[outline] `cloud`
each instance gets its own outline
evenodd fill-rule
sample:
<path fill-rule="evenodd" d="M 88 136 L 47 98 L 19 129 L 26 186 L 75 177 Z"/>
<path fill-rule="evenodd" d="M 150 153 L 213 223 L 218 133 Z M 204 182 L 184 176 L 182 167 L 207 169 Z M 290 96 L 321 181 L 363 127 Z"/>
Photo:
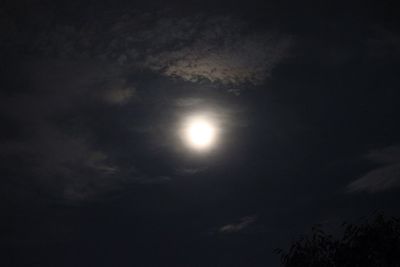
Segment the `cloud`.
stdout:
<path fill-rule="evenodd" d="M 221 233 L 225 233 L 226 234 L 240 232 L 252 225 L 256 222 L 257 218 L 257 216 L 247 216 L 242 218 L 238 221 L 238 222 L 225 225 L 221 227 L 220 227 L 218 231 Z"/>
<path fill-rule="evenodd" d="M 189 107 L 198 105 L 203 103 L 205 99 L 192 97 L 187 97 L 185 98 L 177 98 L 175 102 L 178 107 Z"/>
<path fill-rule="evenodd" d="M 158 184 L 164 184 L 169 182 L 173 179 L 171 177 L 167 176 L 158 176 L 154 177 L 144 177 L 137 179 L 137 183 L 138 182 L 142 184 L 151 184 L 149 185 Z"/>
<path fill-rule="evenodd" d="M 245 83 L 255 84 L 260 84 L 266 79 L 273 67 L 285 57 L 291 40 L 285 37 L 277 36 L 267 33 L 241 34 L 232 21 L 223 21 L 217 26 L 212 26 L 215 31 L 207 31 L 198 35 L 193 43 L 185 47 L 163 52 L 157 55 L 148 57 L 144 65 L 155 71 L 159 71 L 164 75 L 175 78 L 179 78 L 186 81 L 195 82 L 206 80 L 213 83 L 219 83 L 233 85 Z M 232 26 L 239 32 L 229 35 Z"/>
<path fill-rule="evenodd" d="M 385 62 L 390 61 L 396 60 L 400 58 L 400 35 L 397 33 L 384 27 L 377 25 L 371 29 L 371 35 L 367 42 L 368 53 L 371 58 L 377 60 L 385 60 Z"/>
<path fill-rule="evenodd" d="M 287 57 L 292 43 L 290 36 L 270 30 L 255 30 L 244 20 L 231 16 L 194 14 L 177 17 L 166 11 L 145 13 L 127 11 L 122 15 L 110 15 L 109 19 L 90 20 L 78 26 L 62 23 L 40 27 L 41 33 L 28 33 L 14 25 L 21 34 L 16 39 L 8 38 L 6 51 L 16 48 L 19 62 L 11 62 L 24 70 L 9 78 L 11 84 L 21 75 L 26 83 L 17 90 L 11 90 L 16 87 L 13 83 L 7 93 L 1 95 L 0 109 L 20 135 L 0 142 L 1 156 L 12 160 L 8 169 L 20 169 L 19 176 L 34 176 L 33 181 L 46 191 L 69 200 L 83 200 L 119 187 L 129 179 L 140 183 L 165 183 L 169 178 L 156 173 L 152 175 L 142 170 L 136 172 L 129 169 L 147 156 L 141 155 L 143 151 L 132 153 L 129 163 L 121 162 L 117 155 L 123 154 L 110 136 L 120 132 L 133 135 L 126 138 L 139 143 L 135 138 L 146 136 L 145 142 L 149 150 L 160 151 L 167 148 L 178 153 L 186 153 L 184 149 L 176 145 L 175 130 L 171 128 L 171 120 L 180 121 L 183 113 L 205 103 L 225 131 L 220 134 L 224 142 L 232 142 L 227 133 L 235 127 L 243 127 L 239 108 L 230 108 L 215 101 L 216 89 L 220 86 L 235 94 L 240 95 L 239 84 L 256 85 L 263 83 L 279 63 Z M 149 94 L 139 86 L 149 84 L 147 75 L 171 81 L 178 80 L 188 83 L 207 82 L 213 92 L 203 99 L 172 89 L 164 94 L 166 101 L 160 101 L 157 87 Z M 133 125 L 134 131 L 118 129 L 123 114 L 117 113 L 128 107 Z M 192 175 L 204 170 L 197 168 L 183 168 L 177 165 L 178 175 Z M 147 115 L 157 109 L 166 112 L 149 121 Z M 29 53 L 29 61 L 22 58 Z M 1 41 L 0 46 L 4 48 L 5 43 Z M 135 108 L 132 103 L 139 104 Z"/>
<path fill-rule="evenodd" d="M 17 134 L 7 137 L 3 135 L 0 144 L 1 157 L 6 159 L 2 164 L 2 171 L 15 174 L 14 180 L 29 177 L 46 193 L 72 201 L 78 201 L 90 198 L 118 187 L 125 179 L 120 168 L 107 150 L 99 146 L 96 142 L 96 134 L 90 125 L 93 121 L 90 115 L 105 106 L 98 96 L 103 95 L 104 91 L 98 88 L 97 84 L 103 84 L 104 79 L 119 80 L 113 78 L 116 74 L 96 64 L 90 64 L 86 62 L 52 61 L 39 61 L 24 63 L 30 76 L 30 86 L 27 91 L 13 92 L 7 95 L 2 95 L 0 110 L 10 123 L 10 127 L 14 127 Z M 117 99 L 118 103 L 129 100 L 125 95 Z M 114 86 L 111 91 L 120 89 Z"/>
<path fill-rule="evenodd" d="M 199 173 L 203 172 L 207 170 L 207 167 L 199 167 L 195 168 L 193 167 L 191 168 L 178 168 L 176 171 L 177 174 L 182 176 L 186 176 L 195 175 Z"/>
<path fill-rule="evenodd" d="M 371 151 L 365 155 L 365 158 L 373 162 L 381 164 L 389 164 L 396 163 L 400 162 L 400 146 L 391 146 L 382 149 L 376 150 Z"/>
<path fill-rule="evenodd" d="M 122 104 L 128 102 L 129 100 L 133 95 L 135 91 L 136 90 L 132 89 L 127 88 L 125 89 L 113 89 L 108 91 L 104 93 L 104 99 L 108 102 L 112 104 Z"/>
<path fill-rule="evenodd" d="M 392 164 L 394 165 L 389 165 L 369 172 L 360 178 L 354 181 L 348 185 L 348 190 L 351 192 L 359 192 L 364 191 L 370 193 L 375 193 L 384 191 L 395 188 L 400 186 L 400 164 Z"/>
<path fill-rule="evenodd" d="M 228 85 L 234 85 L 246 83 L 256 85 L 264 82 L 274 67 L 282 61 L 287 56 L 293 40 L 290 36 L 272 31 L 255 31 L 243 20 L 229 16 L 207 16 L 201 14 L 176 18 L 167 14 L 168 12 L 159 11 L 150 14 L 130 13 L 115 18 L 114 23 L 102 25 L 96 21 L 90 21 L 80 28 L 67 25 L 42 33 L 35 41 L 34 48 L 43 53 L 56 56 L 69 57 L 85 57 L 90 56 L 113 62 L 122 66 L 129 66 L 152 71 L 165 76 L 191 82 L 205 81 Z"/>
<path fill-rule="evenodd" d="M 110 81 L 105 85 L 104 84 L 104 88 L 99 94 L 103 101 L 104 101 L 109 104 L 114 105 L 122 105 L 126 104 L 135 97 L 136 92 L 136 88 L 127 84 L 127 81 L 123 79 L 118 79 Z"/>
<path fill-rule="evenodd" d="M 346 188 L 347 192 L 359 192 L 376 193 L 386 191 L 400 186 L 400 146 L 391 146 L 380 150 L 376 150 L 372 151 L 365 155 L 365 158 L 374 163 L 380 164 L 381 166 L 375 169 L 370 171 L 361 177 L 350 183 Z"/>
<path fill-rule="evenodd" d="M 48 193 L 52 195 L 74 201 L 93 197 L 95 195 L 112 189 L 117 182 L 115 177 L 119 172 L 119 167 L 109 158 L 105 152 L 97 149 L 86 140 L 81 137 L 74 137 L 62 132 L 55 127 L 48 124 L 35 135 L 28 139 L 17 141 L 10 141 L 5 144 L 1 144 L 2 156 L 13 158 L 20 158 L 13 162 L 11 166 L 4 167 L 21 169 L 25 172 L 29 172 L 34 178 L 37 184 Z"/>

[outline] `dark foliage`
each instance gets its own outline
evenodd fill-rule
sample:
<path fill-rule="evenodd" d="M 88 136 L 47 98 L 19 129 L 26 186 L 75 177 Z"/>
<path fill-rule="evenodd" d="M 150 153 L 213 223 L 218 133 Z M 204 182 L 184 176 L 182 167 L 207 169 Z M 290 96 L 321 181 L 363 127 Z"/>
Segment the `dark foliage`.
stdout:
<path fill-rule="evenodd" d="M 343 235 L 338 238 L 324 232 L 321 228 L 321 226 L 313 227 L 311 235 L 302 238 L 292 244 L 288 252 L 284 252 L 278 249 L 277 252 L 281 255 L 281 259 L 283 266 L 290 267 L 300 267 L 304 266 L 311 267 L 321 266 L 328 267 L 373 267 L 391 267 L 400 266 L 400 220 L 396 218 L 386 218 L 382 215 L 378 215 L 374 219 L 370 220 L 365 223 L 358 225 L 343 223 Z"/>

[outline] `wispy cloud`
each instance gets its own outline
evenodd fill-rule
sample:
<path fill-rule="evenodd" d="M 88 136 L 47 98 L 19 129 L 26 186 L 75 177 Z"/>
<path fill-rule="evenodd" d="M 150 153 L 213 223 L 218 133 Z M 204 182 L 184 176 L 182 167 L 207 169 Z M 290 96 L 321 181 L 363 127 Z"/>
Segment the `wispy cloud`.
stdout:
<path fill-rule="evenodd" d="M 176 171 L 178 175 L 184 176 L 195 175 L 199 173 L 203 172 L 207 170 L 207 167 L 199 167 L 195 168 L 191 167 L 193 168 L 178 168 Z"/>
<path fill-rule="evenodd" d="M 113 73 L 108 70 L 99 66 L 80 62 L 39 61 L 26 66 L 29 70 L 31 77 L 30 91 L 10 94 L 2 98 L 0 110 L 25 135 L 4 140 L 0 144 L 1 156 L 10 160 L 1 168 L 21 176 L 28 175 L 32 176 L 33 182 L 49 194 L 69 200 L 76 201 L 87 199 L 107 191 L 115 189 L 123 181 L 124 177 L 121 173 L 121 169 L 107 150 L 96 144 L 95 134 L 86 121 L 90 113 L 107 106 L 99 97 L 106 91 L 97 86 L 102 83 L 104 79 L 116 80 Z M 129 101 L 125 95 L 116 99 L 106 99 L 114 102 Z M 120 90 L 115 86 L 110 86 L 111 90 Z"/>
<path fill-rule="evenodd" d="M 185 98 L 179 98 L 175 101 L 177 106 L 182 107 L 190 107 L 198 105 L 204 102 L 204 99 L 200 98 L 191 97 L 187 97 Z"/>
<path fill-rule="evenodd" d="M 99 90 L 98 94 L 102 99 L 105 102 L 112 105 L 121 105 L 129 103 L 136 95 L 136 88 L 131 85 L 128 84 L 126 80 L 122 79 L 113 79 L 115 80 L 111 80 L 104 84 L 102 90 Z"/>
<path fill-rule="evenodd" d="M 227 234 L 232 233 L 240 232 L 252 225 L 256 222 L 257 218 L 257 216 L 253 215 L 254 216 L 249 216 L 243 217 L 237 222 L 224 225 L 225 226 L 220 227 L 218 231 L 221 233 Z"/>
<path fill-rule="evenodd" d="M 381 26 L 377 25 L 371 29 L 371 35 L 367 42 L 368 51 L 369 55 L 372 59 L 389 61 L 396 60 L 400 58 L 400 36 L 398 33 Z"/>
<path fill-rule="evenodd" d="M 391 146 L 380 150 L 376 150 L 372 151 L 365 155 L 365 158 L 374 163 L 380 164 L 381 166 L 375 169 L 370 171 L 361 177 L 350 183 L 346 188 L 347 192 L 359 192 L 376 193 L 392 189 L 400 186 L 400 146 Z"/>

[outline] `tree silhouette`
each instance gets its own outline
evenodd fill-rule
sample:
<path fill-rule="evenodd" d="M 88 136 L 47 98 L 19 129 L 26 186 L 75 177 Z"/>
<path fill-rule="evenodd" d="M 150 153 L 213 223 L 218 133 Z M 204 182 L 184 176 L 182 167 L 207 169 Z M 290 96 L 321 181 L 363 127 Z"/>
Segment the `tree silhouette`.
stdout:
<path fill-rule="evenodd" d="M 281 261 L 284 267 L 300 267 L 304 266 L 311 267 L 339 267 L 373 267 L 400 267 L 400 220 L 396 218 L 386 218 L 382 215 L 378 215 L 373 219 L 359 225 L 343 223 L 343 233 L 341 237 L 335 238 L 331 235 L 324 232 L 321 228 L 321 226 L 313 227 L 311 235 L 302 238 L 294 242 L 287 253 L 280 249 L 276 250 L 281 256 Z"/>

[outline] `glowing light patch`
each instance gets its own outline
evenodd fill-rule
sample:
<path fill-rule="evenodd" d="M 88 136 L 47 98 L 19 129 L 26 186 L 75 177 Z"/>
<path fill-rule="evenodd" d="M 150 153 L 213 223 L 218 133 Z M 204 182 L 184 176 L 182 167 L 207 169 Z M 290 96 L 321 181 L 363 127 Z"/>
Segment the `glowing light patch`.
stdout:
<path fill-rule="evenodd" d="M 184 130 L 184 138 L 187 144 L 192 148 L 197 150 L 201 150 L 210 149 L 214 145 L 216 137 L 216 133 L 217 131 L 215 125 L 208 119 L 204 117 L 193 117 L 189 119 L 185 125 Z"/>

